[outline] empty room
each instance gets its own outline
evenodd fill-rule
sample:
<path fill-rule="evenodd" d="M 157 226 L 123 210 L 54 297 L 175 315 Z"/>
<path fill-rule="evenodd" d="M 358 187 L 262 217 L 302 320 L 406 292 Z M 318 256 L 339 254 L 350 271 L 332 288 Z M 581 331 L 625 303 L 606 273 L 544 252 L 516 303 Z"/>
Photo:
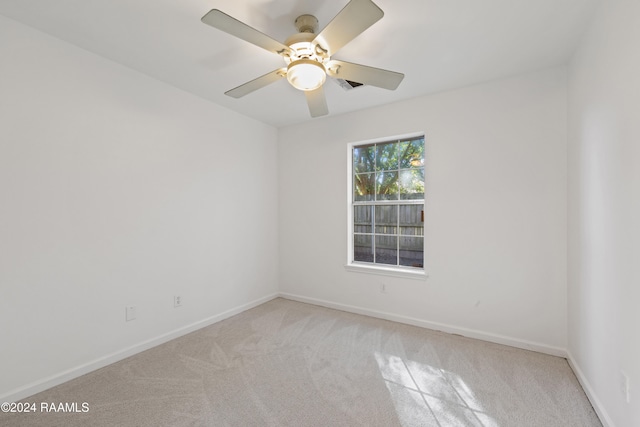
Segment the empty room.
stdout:
<path fill-rule="evenodd" d="M 633 0 L 268 0 L 158 0 L 0 0 L 0 426 L 323 426 L 640 427 L 640 2 Z"/>

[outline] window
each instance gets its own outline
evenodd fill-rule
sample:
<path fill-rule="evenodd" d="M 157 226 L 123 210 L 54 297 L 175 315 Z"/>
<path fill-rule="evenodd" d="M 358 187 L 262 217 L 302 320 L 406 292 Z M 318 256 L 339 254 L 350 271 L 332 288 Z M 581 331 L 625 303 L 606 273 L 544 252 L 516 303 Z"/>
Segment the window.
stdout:
<path fill-rule="evenodd" d="M 374 268 L 378 270 L 415 273 L 424 273 L 424 189 L 425 183 L 424 156 L 425 146 L 423 134 L 365 143 L 349 144 L 349 250 L 348 267 Z"/>

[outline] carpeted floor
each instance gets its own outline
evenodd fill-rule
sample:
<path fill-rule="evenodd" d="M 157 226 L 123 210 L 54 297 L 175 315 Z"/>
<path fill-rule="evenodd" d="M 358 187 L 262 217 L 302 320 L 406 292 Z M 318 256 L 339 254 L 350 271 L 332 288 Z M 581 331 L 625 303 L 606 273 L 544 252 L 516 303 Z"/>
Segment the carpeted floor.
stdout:
<path fill-rule="evenodd" d="M 23 400 L 40 404 L 77 403 L 78 413 L 58 413 L 0 414 L 0 426 L 367 426 L 506 426 L 583 427 L 602 426 L 565 359 L 282 299 L 275 299 L 251 310 L 134 356 Z"/>

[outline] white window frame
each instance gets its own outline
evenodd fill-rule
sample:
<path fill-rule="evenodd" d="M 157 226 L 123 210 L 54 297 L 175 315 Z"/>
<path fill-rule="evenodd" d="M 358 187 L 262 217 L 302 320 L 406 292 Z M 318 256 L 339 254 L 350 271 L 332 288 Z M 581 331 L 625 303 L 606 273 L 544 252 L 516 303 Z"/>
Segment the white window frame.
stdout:
<path fill-rule="evenodd" d="M 424 138 L 426 151 L 426 140 L 424 131 L 406 134 L 347 143 L 347 255 L 347 262 L 344 268 L 348 271 L 362 273 L 424 280 L 428 275 L 424 258 L 423 261 L 423 268 L 419 269 L 411 267 L 393 266 L 386 266 L 382 264 L 374 264 L 354 261 L 353 248 L 353 237 L 354 235 L 353 222 L 353 147 L 355 146 L 409 139 L 420 137 Z M 414 201 L 402 201 L 409 203 L 424 203 L 426 208 L 426 181 L 425 184 L 425 199 Z M 424 256 L 426 244 L 426 234 L 423 238 L 423 256 Z M 425 166 L 425 182 L 426 180 L 426 164 Z"/>

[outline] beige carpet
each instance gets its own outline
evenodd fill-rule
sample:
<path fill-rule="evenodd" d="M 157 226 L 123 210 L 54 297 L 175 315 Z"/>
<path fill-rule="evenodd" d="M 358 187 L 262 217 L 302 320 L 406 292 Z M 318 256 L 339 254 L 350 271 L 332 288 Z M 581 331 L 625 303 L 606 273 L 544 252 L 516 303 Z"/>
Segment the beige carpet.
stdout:
<path fill-rule="evenodd" d="M 512 426 L 577 427 L 602 426 L 565 359 L 282 299 L 277 299 L 238 315 L 26 399 L 25 402 L 76 403 L 80 412 L 85 401 L 90 411 L 84 413 L 0 414 L 0 426 L 412 426 Z"/>

